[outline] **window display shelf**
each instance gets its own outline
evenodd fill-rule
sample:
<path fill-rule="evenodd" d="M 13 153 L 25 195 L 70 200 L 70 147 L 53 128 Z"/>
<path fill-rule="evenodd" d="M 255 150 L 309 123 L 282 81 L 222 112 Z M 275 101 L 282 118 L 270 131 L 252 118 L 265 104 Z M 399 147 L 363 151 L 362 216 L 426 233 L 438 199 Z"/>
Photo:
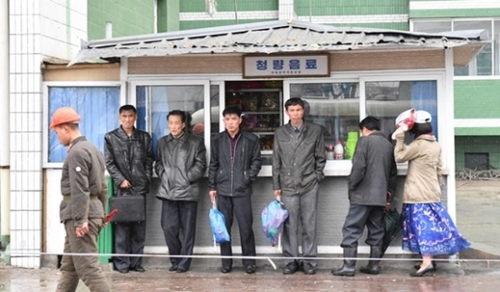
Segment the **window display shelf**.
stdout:
<path fill-rule="evenodd" d="M 282 125 L 282 93 L 281 89 L 243 89 L 236 91 L 228 91 L 226 94 L 226 106 L 236 106 L 242 109 L 243 118 L 242 129 L 252 132 L 259 137 L 261 144 L 262 155 L 266 155 L 270 156 L 272 152 L 274 137 L 274 132 L 278 127 Z"/>

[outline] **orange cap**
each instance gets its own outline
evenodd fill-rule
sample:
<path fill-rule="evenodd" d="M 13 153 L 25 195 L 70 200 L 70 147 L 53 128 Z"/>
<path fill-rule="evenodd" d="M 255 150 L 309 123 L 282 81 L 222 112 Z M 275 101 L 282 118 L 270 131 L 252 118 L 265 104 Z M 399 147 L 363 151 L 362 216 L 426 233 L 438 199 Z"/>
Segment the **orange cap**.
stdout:
<path fill-rule="evenodd" d="M 76 111 L 73 108 L 69 107 L 63 107 L 58 109 L 54 112 L 54 113 L 52 117 L 52 122 L 49 128 L 52 129 L 60 125 L 68 123 L 79 123 L 80 121 L 80 117 Z"/>

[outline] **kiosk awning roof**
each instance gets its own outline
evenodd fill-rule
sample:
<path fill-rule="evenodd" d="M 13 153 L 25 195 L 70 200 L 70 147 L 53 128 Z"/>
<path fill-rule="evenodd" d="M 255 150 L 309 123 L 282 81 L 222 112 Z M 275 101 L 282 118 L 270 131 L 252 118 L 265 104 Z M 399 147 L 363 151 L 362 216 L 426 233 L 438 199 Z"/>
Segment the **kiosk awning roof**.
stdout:
<path fill-rule="evenodd" d="M 485 44 L 489 38 L 487 30 L 479 30 L 459 31 L 437 34 L 418 33 L 402 31 L 361 28 L 336 27 L 292 20 L 293 21 L 274 21 L 235 25 L 163 33 L 101 40 L 82 43 L 82 48 L 69 64 L 125 57 L 164 56 L 194 54 L 232 54 L 313 52 L 361 50 L 408 49 L 435 49 L 464 48 L 456 51 L 455 61 L 455 65 L 465 65 Z"/>

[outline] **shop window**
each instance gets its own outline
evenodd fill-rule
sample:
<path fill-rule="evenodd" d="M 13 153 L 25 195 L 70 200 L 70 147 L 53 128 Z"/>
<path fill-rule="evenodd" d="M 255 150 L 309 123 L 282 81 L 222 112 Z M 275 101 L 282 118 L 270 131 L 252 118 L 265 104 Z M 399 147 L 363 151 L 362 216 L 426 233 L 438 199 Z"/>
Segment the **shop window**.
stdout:
<path fill-rule="evenodd" d="M 188 116 L 186 123 L 186 131 L 204 137 L 205 128 L 204 125 L 204 112 L 203 108 L 204 96 L 204 85 L 161 85 L 157 86 L 136 86 L 136 101 L 138 113 L 137 123 L 137 127 L 152 134 L 153 148 L 156 157 L 156 149 L 157 141 L 162 137 L 169 134 L 168 124 L 166 118 L 170 110 L 182 110 L 186 112 Z"/>
<path fill-rule="evenodd" d="M 314 83 L 290 84 L 290 97 L 298 97 L 303 99 L 306 103 L 305 121 L 312 122 L 321 125 L 324 130 L 324 134 L 326 151 L 333 151 L 334 146 L 339 142 L 345 146 L 349 134 L 355 136 L 359 135 L 358 123 L 360 119 L 359 115 L 360 111 L 359 84 L 355 82 L 351 83 Z"/>
<path fill-rule="evenodd" d="M 120 87 L 109 86 L 111 87 L 48 87 L 48 113 L 49 125 L 51 116 L 58 108 L 67 106 L 75 109 L 79 114 L 81 118 L 80 129 L 82 133 L 86 138 L 97 146 L 103 153 L 104 147 L 104 137 L 105 133 L 115 128 L 119 125 L 118 114 L 120 99 Z M 59 142 L 57 136 L 54 131 L 49 131 L 48 154 L 48 162 L 63 162 L 67 153 L 67 147 L 62 146 Z"/>
<path fill-rule="evenodd" d="M 489 170 L 490 166 L 489 153 L 464 153 L 465 157 L 465 168 L 469 169 L 480 170 Z"/>
<path fill-rule="evenodd" d="M 242 109 L 242 129 L 252 132 L 259 137 L 261 146 L 263 163 L 265 165 L 272 165 L 272 155 L 274 136 L 274 131 L 282 125 L 283 117 L 283 106 L 282 81 L 227 81 L 225 85 L 226 96 L 225 101 L 226 106 L 235 106 Z"/>
<path fill-rule="evenodd" d="M 487 30 L 491 38 L 491 43 L 485 45 L 481 51 L 465 66 L 459 66 L 455 67 L 454 72 L 455 76 L 483 76 L 498 75 L 500 62 L 499 60 L 500 48 L 499 44 L 500 38 L 500 21 L 496 20 L 479 20 L 469 19 L 467 20 L 456 19 L 452 20 L 436 20 L 432 21 L 424 20 L 413 20 L 413 31 L 417 32 L 436 33 L 441 33 L 453 31 L 476 30 Z"/>
<path fill-rule="evenodd" d="M 395 128 L 394 123 L 396 117 L 402 112 L 411 108 L 419 110 L 424 110 L 428 112 L 432 115 L 432 121 L 433 133 L 437 138 L 437 82 L 434 80 L 426 81 L 396 81 L 366 82 L 365 86 L 366 96 L 366 115 L 371 115 L 380 119 L 381 123 L 381 131 L 388 137 Z"/>

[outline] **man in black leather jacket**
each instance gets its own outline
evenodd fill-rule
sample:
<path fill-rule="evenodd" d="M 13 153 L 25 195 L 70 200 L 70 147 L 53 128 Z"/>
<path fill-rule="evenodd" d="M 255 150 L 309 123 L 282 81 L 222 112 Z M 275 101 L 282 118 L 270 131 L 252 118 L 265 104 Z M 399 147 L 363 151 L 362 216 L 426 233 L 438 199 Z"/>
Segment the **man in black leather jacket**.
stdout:
<path fill-rule="evenodd" d="M 224 122 L 226 130 L 212 137 L 211 146 L 211 157 L 209 167 L 209 195 L 213 201 L 217 196 L 218 209 L 224 214 L 227 229 L 230 235 L 233 221 L 233 211 L 238 223 L 243 256 L 256 256 L 254 235 L 252 227 L 253 219 L 251 199 L 252 189 L 252 182 L 256 180 L 262 164 L 260 142 L 258 137 L 251 133 L 240 130 L 242 110 L 236 107 L 227 107 L 223 112 Z M 256 270 L 255 259 L 242 259 L 246 274 L 253 274 Z M 231 273 L 233 262 L 231 258 L 222 258 L 221 273 Z M 232 256 L 232 249 L 231 242 L 220 243 L 221 256 Z"/>
<path fill-rule="evenodd" d="M 186 132 L 186 113 L 179 110 L 172 110 L 167 116 L 168 126 L 170 133 L 159 140 L 157 148 L 157 156 L 155 164 L 155 171 L 161 179 L 161 184 L 156 195 L 162 202 L 161 224 L 170 255 L 181 256 L 192 256 L 195 241 L 197 210 L 197 203 L 200 195 L 198 183 L 205 173 L 206 167 L 206 150 L 202 138 Z M 169 270 L 183 273 L 189 270 L 192 258 L 186 257 L 175 257 L 170 259 L 172 265 Z M 182 238 L 179 237 L 182 230 Z"/>
<path fill-rule="evenodd" d="M 122 125 L 118 128 L 105 134 L 105 147 L 104 151 L 106 164 L 107 169 L 113 180 L 114 186 L 114 196 L 131 195 L 146 196 L 149 192 L 149 186 L 151 181 L 152 169 L 152 145 L 150 135 L 146 132 L 136 129 L 134 126 L 137 116 L 136 108 L 131 105 L 125 105 L 119 108 L 119 118 Z M 120 223 L 114 223 L 114 239 L 115 253 L 122 254 L 143 254 L 146 228 L 145 220 L 140 222 Z M 122 273 L 126 273 L 130 270 L 141 272 L 145 271 L 142 265 L 142 257 L 123 257 L 119 256 L 113 258 L 115 269 Z"/>

